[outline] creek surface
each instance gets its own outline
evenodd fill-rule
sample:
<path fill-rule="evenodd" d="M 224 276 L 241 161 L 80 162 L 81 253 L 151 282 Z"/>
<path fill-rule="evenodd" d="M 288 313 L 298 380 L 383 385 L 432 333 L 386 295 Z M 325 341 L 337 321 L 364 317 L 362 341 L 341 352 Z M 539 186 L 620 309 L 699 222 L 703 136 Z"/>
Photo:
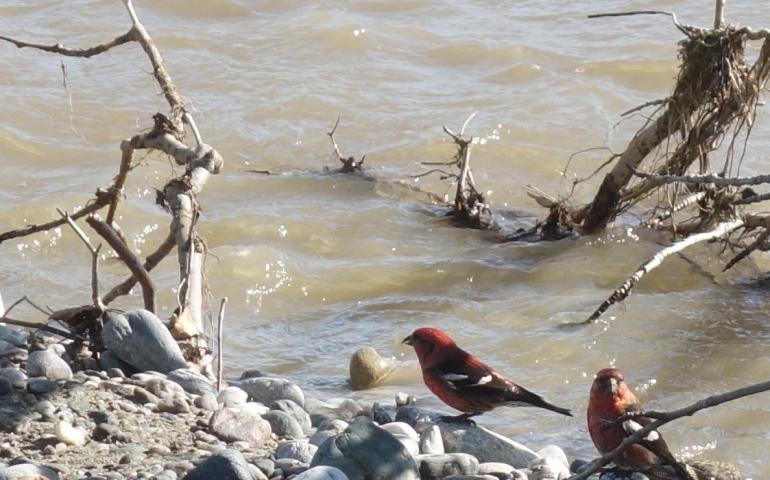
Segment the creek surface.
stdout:
<path fill-rule="evenodd" d="M 613 308 L 599 324 L 575 328 L 568 324 L 585 319 L 640 263 L 671 239 L 640 227 L 632 214 L 602 235 L 543 244 L 499 243 L 491 233 L 452 228 L 418 188 L 441 195 L 452 190 L 436 177 L 411 178 L 426 169 L 419 162 L 447 161 L 455 152 L 440 126 L 458 129 L 472 112 L 478 112 L 465 131 L 480 138 L 472 153 L 475 176 L 507 229 L 531 225 L 543 212 L 522 190 L 527 183 L 566 196 L 575 178 L 589 175 L 609 154 L 595 150 L 572 159 L 566 178 L 561 174 L 572 152 L 605 145 L 619 152 L 645 118 L 638 114 L 615 126 L 624 111 L 669 94 L 677 71 L 677 43 L 682 36 L 665 15 L 586 20 L 587 13 L 655 9 L 674 10 L 682 23 L 706 26 L 713 22 L 712 1 L 606 1 L 602 2 L 421 0 L 382 1 L 137 1 L 137 8 L 208 143 L 216 146 L 226 159 L 225 171 L 210 180 L 200 198 L 204 211 L 199 228 L 210 249 L 208 277 L 214 306 L 222 296 L 230 297 L 225 324 L 225 366 L 232 377 L 251 367 L 288 375 L 316 396 L 389 400 L 397 390 L 413 393 L 430 408 L 443 408 L 423 385 L 413 353 L 399 342 L 417 326 L 435 325 L 522 385 L 575 412 L 572 420 L 540 409 L 500 408 L 478 421 L 534 447 L 557 443 L 573 457 L 591 458 L 596 454 L 586 431 L 584 414 L 593 373 L 610 364 L 622 369 L 648 406 L 663 411 L 770 377 L 768 285 L 754 280 L 764 271 L 762 255 L 722 275 L 717 246 L 697 247 L 669 260 L 643 280 L 625 306 Z M 117 173 L 120 141 L 151 125 L 151 114 L 168 111 L 143 52 L 133 43 L 87 60 L 62 57 L 0 44 L 0 166 L 0 231 L 53 218 L 57 207 L 73 211 Z M 0 290 L 7 304 L 25 294 L 44 305 L 61 308 L 90 302 L 90 257 L 70 230 L 58 229 L 0 245 Z M 663 432 L 675 454 L 736 463 L 748 477 L 770 477 L 770 393 L 727 404 L 666 426 Z M 3 1 L 0 5 L 0 34 L 42 43 L 87 46 L 108 40 L 127 31 L 129 19 L 119 1 Z M 167 159 L 152 153 L 131 173 L 118 219 L 133 248 L 146 255 L 165 237 L 170 217 L 155 204 L 155 190 L 176 173 Z M 403 363 L 384 386 L 353 394 L 346 385 L 349 354 L 367 344 Z M 343 116 L 336 138 L 344 155 L 365 155 L 375 181 L 323 172 L 337 166 L 327 134 L 339 113 Z M 770 145 L 770 117 L 761 109 L 740 173 L 758 172 Z M 759 28 L 770 26 L 770 2 L 727 2 L 727 20 Z M 162 318 L 173 311 L 178 278 L 175 258 L 167 258 L 153 274 L 159 289 Z M 107 289 L 128 273 L 117 261 L 107 258 L 100 283 Z M 598 175 L 575 190 L 574 201 L 588 200 L 602 178 Z M 115 304 L 121 309 L 141 306 L 139 291 Z M 14 316 L 40 321 L 33 311 L 20 309 Z M 269 169 L 275 176 L 249 172 Z"/>

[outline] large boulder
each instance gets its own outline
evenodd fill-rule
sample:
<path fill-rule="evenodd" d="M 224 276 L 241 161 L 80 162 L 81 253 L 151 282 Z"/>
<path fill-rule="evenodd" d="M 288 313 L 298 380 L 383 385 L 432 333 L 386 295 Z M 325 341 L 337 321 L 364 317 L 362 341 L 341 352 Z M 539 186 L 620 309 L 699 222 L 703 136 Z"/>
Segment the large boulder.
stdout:
<path fill-rule="evenodd" d="M 106 349 L 113 353 L 122 361 L 141 371 L 153 370 L 164 373 L 187 367 L 186 363 L 177 344 L 172 337 L 169 331 L 158 318 L 151 312 L 140 309 L 119 314 L 110 312 L 104 325 L 102 335 Z"/>
<path fill-rule="evenodd" d="M 437 424 L 440 429 L 446 453 L 467 453 L 477 458 L 480 463 L 493 462 L 501 462 L 517 468 L 527 468 L 533 460 L 540 458 L 538 454 L 524 445 L 478 425 L 439 421 Z"/>
<path fill-rule="evenodd" d="M 420 476 L 415 460 L 407 450 L 392 434 L 377 426 L 368 419 L 361 417 L 355 420 L 340 434 L 325 441 L 317 451 L 311 463 L 311 467 L 322 465 L 336 467 L 345 473 L 350 480 L 419 480 Z"/>

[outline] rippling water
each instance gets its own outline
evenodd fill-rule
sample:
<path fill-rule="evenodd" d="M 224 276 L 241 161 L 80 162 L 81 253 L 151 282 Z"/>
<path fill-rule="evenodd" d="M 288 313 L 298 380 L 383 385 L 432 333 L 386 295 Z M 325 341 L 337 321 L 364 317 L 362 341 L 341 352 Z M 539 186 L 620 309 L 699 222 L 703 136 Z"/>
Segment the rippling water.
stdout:
<path fill-rule="evenodd" d="M 767 285 L 750 282 L 768 263 L 761 257 L 726 277 L 712 255 L 715 247 L 700 247 L 670 260 L 644 280 L 624 307 L 613 309 L 605 322 L 576 330 L 564 325 L 585 318 L 637 265 L 669 239 L 636 227 L 632 216 L 602 236 L 544 244 L 497 244 L 489 234 L 452 228 L 413 186 L 442 195 L 448 188 L 437 179 L 411 180 L 423 161 L 445 161 L 454 153 L 440 126 L 459 128 L 471 112 L 478 111 L 467 131 L 484 139 L 473 151 L 476 177 L 509 227 L 528 225 L 542 213 L 521 190 L 528 182 L 552 192 L 566 194 L 574 175 L 587 176 L 607 155 L 596 151 L 574 158 L 567 179 L 560 175 L 571 152 L 604 145 L 619 150 L 644 119 L 637 116 L 612 129 L 625 110 L 669 93 L 676 70 L 677 31 L 666 16 L 587 20 L 587 13 L 643 9 L 673 9 L 682 22 L 706 26 L 712 22 L 711 2 L 662 0 L 601 2 L 422 0 L 418 1 L 137 1 L 139 14 L 164 55 L 172 76 L 193 109 L 205 139 L 226 156 L 226 171 L 211 180 L 201 197 L 204 210 L 201 228 L 210 248 L 209 277 L 213 298 L 230 297 L 226 326 L 226 365 L 232 376 L 248 366 L 286 373 L 316 395 L 384 399 L 401 390 L 417 394 L 427 406 L 440 407 L 422 384 L 413 354 L 398 343 L 417 326 L 438 325 L 522 384 L 577 412 L 574 420 L 527 409 L 499 409 L 480 421 L 533 446 L 560 444 L 572 458 L 594 455 L 582 417 L 593 372 L 608 365 L 618 365 L 654 409 L 674 409 L 710 395 L 769 378 Z M 152 113 L 167 110 L 142 51 L 130 44 L 89 60 L 67 59 L 1 44 L 0 230 L 52 218 L 56 206 L 72 210 L 117 173 L 120 140 L 149 125 Z M 69 231 L 58 230 L 4 243 L 0 248 L 0 290 L 7 302 L 24 294 L 55 308 L 90 302 L 88 255 Z M 764 478 L 770 474 L 765 458 L 770 444 L 770 401 L 767 394 L 729 404 L 667 426 L 664 432 L 674 452 L 734 462 L 749 476 Z M 0 4 L 0 34 L 42 42 L 87 46 L 126 32 L 129 19 L 118 1 L 5 1 Z M 150 154 L 131 175 L 120 221 L 137 251 L 148 252 L 165 236 L 168 216 L 154 205 L 154 190 L 175 173 L 167 159 Z M 354 395 L 346 386 L 348 355 L 367 344 L 404 363 L 384 387 Z M 364 155 L 375 181 L 322 172 L 336 163 L 326 134 L 341 113 L 337 139 L 344 154 Z M 757 171 L 770 144 L 770 118 L 760 111 L 743 172 Z M 770 19 L 767 2 L 728 2 L 727 19 L 744 24 Z M 174 303 L 175 261 L 168 258 L 155 273 L 166 314 Z M 124 267 L 108 261 L 102 280 L 106 288 L 126 274 Z M 600 181 L 595 179 L 576 192 L 576 200 L 587 200 Z M 136 295 L 119 303 L 126 308 L 141 304 Z M 247 172 L 254 169 L 279 173 L 267 176 Z M 19 312 L 18 316 L 35 320 L 34 312 Z"/>

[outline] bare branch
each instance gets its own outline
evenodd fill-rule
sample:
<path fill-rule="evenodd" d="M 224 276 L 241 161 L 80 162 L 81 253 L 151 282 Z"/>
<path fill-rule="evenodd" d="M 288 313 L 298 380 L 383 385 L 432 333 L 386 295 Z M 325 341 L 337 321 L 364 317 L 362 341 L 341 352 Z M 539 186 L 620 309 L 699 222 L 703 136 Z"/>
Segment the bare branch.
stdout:
<path fill-rule="evenodd" d="M 620 114 L 624 117 L 643 109 L 652 106 L 656 106 L 665 104 L 671 99 L 667 98 L 663 98 L 665 99 L 660 99 L 649 101 L 628 110 Z"/>
<path fill-rule="evenodd" d="M 173 249 L 176 244 L 174 234 L 170 233 L 154 252 L 146 257 L 143 267 L 148 272 L 160 263 Z M 104 296 L 103 301 L 105 304 L 109 304 L 117 298 L 124 295 L 128 294 L 138 281 L 136 277 L 132 275 L 118 285 L 114 287 Z"/>
<path fill-rule="evenodd" d="M 218 358 L 217 373 L 217 392 L 221 391 L 222 387 L 223 365 L 223 351 L 222 347 L 223 343 L 223 327 L 225 308 L 228 298 L 224 296 L 221 301 L 218 317 L 217 340 L 217 354 Z"/>
<path fill-rule="evenodd" d="M 139 20 L 134 8 L 131 0 L 123 0 L 125 5 L 132 20 L 133 26 L 131 31 L 133 39 L 139 43 L 149 58 L 153 68 L 153 74 L 159 84 L 164 95 L 171 108 L 171 119 L 175 125 L 179 125 L 185 110 L 184 103 L 168 73 L 165 67 L 164 62 L 147 31 Z"/>
<path fill-rule="evenodd" d="M 123 188 L 129 172 L 131 168 L 131 164 L 133 157 L 133 149 L 130 144 L 130 142 L 124 140 L 120 146 L 122 154 L 119 172 L 112 187 L 115 193 L 109 207 L 108 213 L 106 219 L 106 223 L 112 226 L 118 203 L 123 195 Z"/>
<path fill-rule="evenodd" d="M 129 269 L 142 287 L 145 309 L 154 313 L 156 311 L 154 286 L 148 272 L 142 265 L 138 259 L 112 228 L 106 223 L 94 217 L 88 217 L 86 221 L 110 246 L 118 255 L 123 262 Z"/>
<path fill-rule="evenodd" d="M 672 421 L 687 416 L 691 416 L 699 411 L 748 396 L 765 392 L 770 390 L 770 380 L 721 394 L 708 397 L 688 406 L 669 412 L 640 412 L 633 416 L 643 416 L 657 419 L 624 439 L 618 447 L 596 459 L 585 469 L 578 474 L 572 476 L 567 480 L 582 480 L 586 479 L 617 458 L 631 445 L 638 442 L 644 438 L 651 432 Z"/>
<path fill-rule="evenodd" d="M 770 230 L 765 229 L 760 233 L 754 241 L 739 253 L 727 263 L 723 269 L 723 272 L 728 270 L 736 264 L 750 255 L 754 251 L 761 247 L 766 241 L 770 235 Z"/>
<path fill-rule="evenodd" d="M 343 173 L 350 173 L 362 169 L 366 156 L 367 155 L 363 155 L 360 161 L 356 161 L 354 156 L 345 157 L 342 155 L 338 145 L 334 137 L 334 135 L 340 123 L 341 115 L 338 115 L 338 117 L 333 128 L 327 135 L 329 136 L 336 155 L 338 159 L 342 164 L 342 166 L 339 171 Z"/>
<path fill-rule="evenodd" d="M 84 49 L 80 48 L 72 48 L 66 47 L 59 43 L 52 45 L 45 45 L 25 42 L 4 36 L 0 36 L 0 39 L 14 44 L 18 48 L 30 48 L 58 54 L 65 56 L 87 58 L 104 52 L 114 47 L 133 41 L 133 30 L 130 31 L 116 38 L 109 42 Z"/>
<path fill-rule="evenodd" d="M 670 16 L 675 26 L 681 31 L 687 35 L 689 35 L 688 30 L 701 30 L 688 26 L 684 26 L 678 22 L 677 18 L 675 13 L 671 12 L 655 10 L 645 10 L 641 11 L 635 11 L 611 13 L 596 14 L 588 15 L 587 18 L 591 19 L 609 17 L 616 17 L 638 15 L 653 15 L 658 14 Z"/>
<path fill-rule="evenodd" d="M 766 194 L 755 195 L 749 196 L 745 198 L 740 198 L 733 201 L 733 205 L 742 205 L 760 202 L 770 200 L 770 193 L 764 193 Z"/>
<path fill-rule="evenodd" d="M 656 228 L 660 223 L 672 217 L 674 213 L 678 212 L 688 207 L 705 198 L 706 192 L 700 191 L 702 192 L 696 192 L 686 197 L 672 206 L 672 207 L 664 210 L 657 215 L 646 222 L 645 225 L 652 228 Z"/>
<path fill-rule="evenodd" d="M 67 223 L 66 219 L 61 218 L 42 224 L 32 224 L 22 228 L 13 230 L 0 234 L 0 244 L 5 241 L 10 239 L 27 236 L 42 231 L 46 231 L 57 227 Z M 77 212 L 72 214 L 69 218 L 76 220 L 99 210 L 109 204 L 112 196 L 108 194 L 101 194 L 89 204 Z"/>
<path fill-rule="evenodd" d="M 695 234 L 668 247 L 658 252 L 651 258 L 642 264 L 621 286 L 616 289 L 608 299 L 604 301 L 588 319 L 582 323 L 591 323 L 597 320 L 608 310 L 610 306 L 627 298 L 633 288 L 640 280 L 645 275 L 660 265 L 664 259 L 672 254 L 677 253 L 697 243 L 721 237 L 734 230 L 744 225 L 744 220 L 740 219 L 736 219 L 718 224 L 713 230 L 706 232 Z"/>
<path fill-rule="evenodd" d="M 92 276 L 91 280 L 92 294 L 92 301 L 94 306 L 104 312 L 105 306 L 100 297 L 98 275 L 98 262 L 101 245 L 95 248 L 87 235 L 72 219 L 69 215 L 58 208 L 56 208 L 57 211 L 71 227 L 86 246 L 90 252 L 92 257 Z"/>
<path fill-rule="evenodd" d="M 712 184 L 718 186 L 734 186 L 757 185 L 770 183 L 770 175 L 760 175 L 749 177 L 724 177 L 713 174 L 693 175 L 665 175 L 653 174 L 635 171 L 634 175 L 647 179 L 658 185 L 674 183 L 681 183 L 701 185 L 702 184 Z"/>
<path fill-rule="evenodd" d="M 17 320 L 4 316 L 0 316 L 0 322 L 23 327 L 46 331 L 60 336 L 65 338 L 74 339 L 82 339 L 82 338 L 69 332 L 43 324 L 32 322 Z"/>

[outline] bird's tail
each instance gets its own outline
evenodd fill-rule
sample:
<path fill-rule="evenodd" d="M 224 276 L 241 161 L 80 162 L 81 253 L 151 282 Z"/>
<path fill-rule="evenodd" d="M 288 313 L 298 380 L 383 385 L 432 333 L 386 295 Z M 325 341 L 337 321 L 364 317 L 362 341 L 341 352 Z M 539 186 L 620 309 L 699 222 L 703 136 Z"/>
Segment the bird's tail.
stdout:
<path fill-rule="evenodd" d="M 565 408 L 559 407 L 549 403 L 540 396 L 521 387 L 518 387 L 515 392 L 511 396 L 511 404 L 523 406 L 531 406 L 543 408 L 564 415 L 572 417 L 573 416 L 570 410 Z"/>

